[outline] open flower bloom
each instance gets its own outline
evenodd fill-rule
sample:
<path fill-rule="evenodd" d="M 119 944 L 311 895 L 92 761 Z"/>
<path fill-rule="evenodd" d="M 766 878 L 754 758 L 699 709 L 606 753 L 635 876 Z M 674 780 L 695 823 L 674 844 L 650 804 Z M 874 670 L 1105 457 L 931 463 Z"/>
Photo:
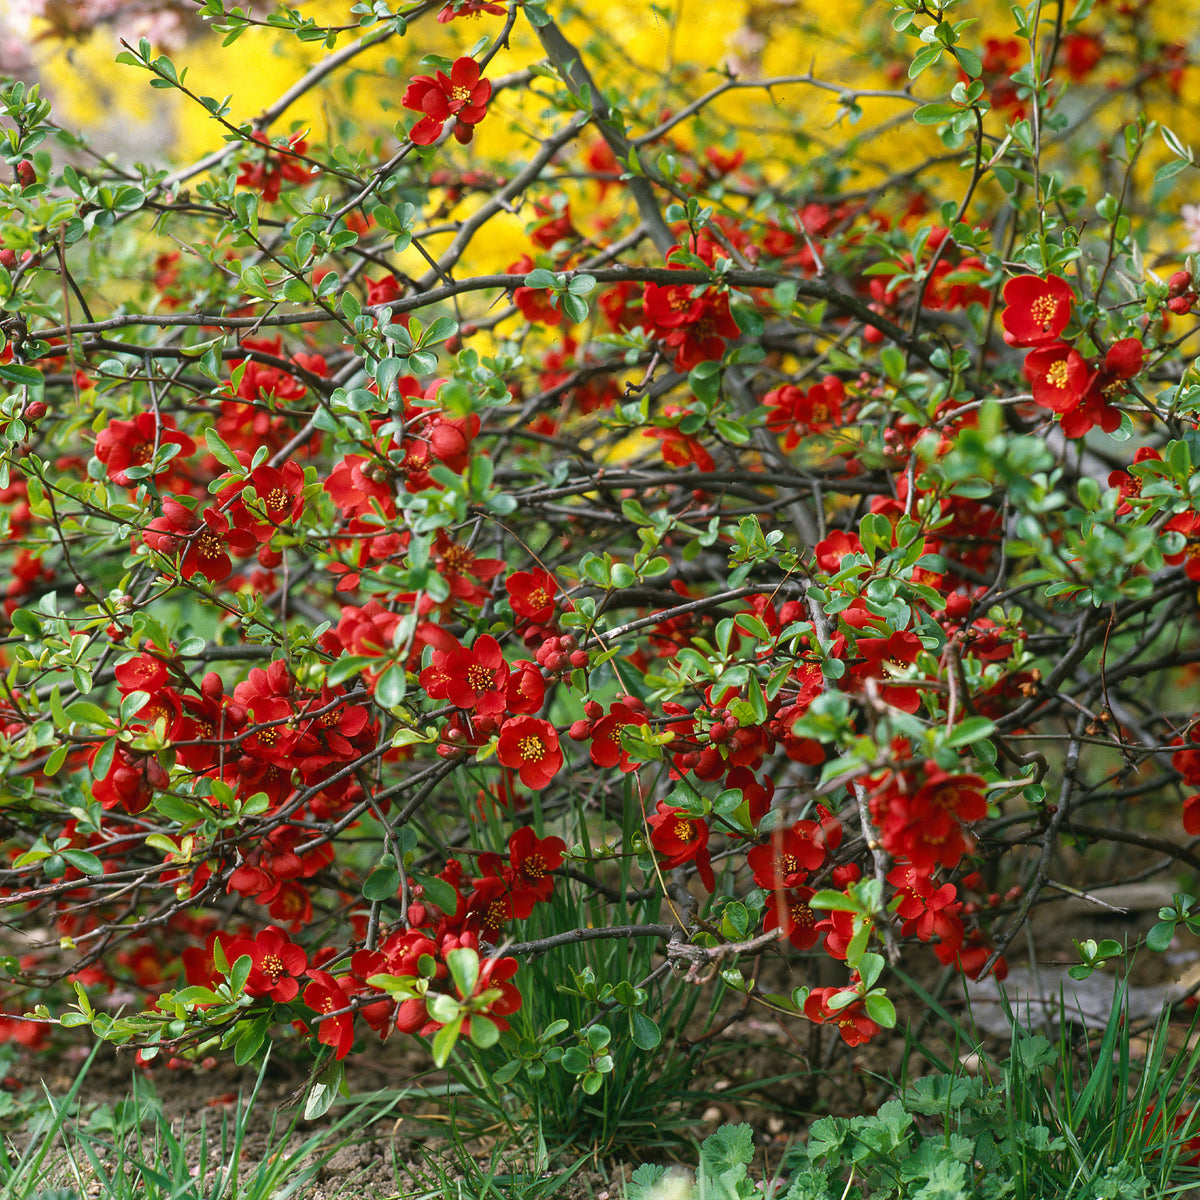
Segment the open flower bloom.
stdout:
<path fill-rule="evenodd" d="M 1006 307 L 1001 317 L 1005 340 L 1011 345 L 1023 347 L 1037 347 L 1056 342 L 1070 320 L 1074 298 L 1073 290 L 1061 277 L 1051 275 L 1044 279 L 1036 276 L 1019 276 L 1009 280 L 1004 287 L 1003 296 Z"/>
<path fill-rule="evenodd" d="M 439 70 L 436 76 L 418 76 L 413 78 L 402 100 L 403 107 L 422 113 L 422 117 L 410 132 L 411 140 L 418 145 L 431 145 L 439 138 L 446 121 L 455 118 L 454 137 L 465 145 L 473 136 L 473 126 L 483 119 L 492 90 L 491 82 L 480 78 L 480 66 L 473 58 L 463 56 L 455 60 L 449 76 Z"/>
<path fill-rule="evenodd" d="M 510 719 L 501 726 L 497 750 L 497 758 L 501 764 L 518 771 L 522 783 L 533 790 L 540 790 L 546 787 L 562 765 L 563 759 L 556 730 L 550 721 L 522 714 Z"/>
<path fill-rule="evenodd" d="M 1087 392 L 1091 378 L 1086 363 L 1081 355 L 1065 342 L 1055 344 L 1031 351 L 1025 360 L 1024 372 L 1031 385 L 1032 394 L 1037 403 L 1058 413 L 1070 412 L 1081 403 Z"/>

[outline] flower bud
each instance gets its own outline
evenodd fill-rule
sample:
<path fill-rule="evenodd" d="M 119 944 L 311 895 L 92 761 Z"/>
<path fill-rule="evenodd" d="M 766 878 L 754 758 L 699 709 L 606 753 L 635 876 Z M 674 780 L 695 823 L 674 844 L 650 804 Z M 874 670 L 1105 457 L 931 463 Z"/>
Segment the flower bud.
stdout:
<path fill-rule="evenodd" d="M 1191 289 L 1192 279 L 1190 271 L 1180 270 L 1172 274 L 1168 282 L 1168 298 L 1178 298 Z"/>

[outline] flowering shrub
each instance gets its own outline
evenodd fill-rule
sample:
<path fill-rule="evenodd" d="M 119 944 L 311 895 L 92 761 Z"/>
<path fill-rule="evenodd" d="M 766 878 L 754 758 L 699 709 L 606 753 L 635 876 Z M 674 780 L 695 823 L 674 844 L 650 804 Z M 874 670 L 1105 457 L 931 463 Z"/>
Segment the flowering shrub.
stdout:
<path fill-rule="evenodd" d="M 743 73 L 709 89 L 673 79 L 669 107 L 617 88 L 550 5 L 462 2 L 396 15 L 359 5 L 361 41 L 290 12 L 267 24 L 330 50 L 289 93 L 289 102 L 372 47 L 479 18 L 471 53 L 406 60 L 397 149 L 278 127 L 284 104 L 243 125 L 144 39 L 118 60 L 221 122 L 229 144 L 202 162 L 168 167 L 82 164 L 36 89 L 10 81 L 1 92 L 12 181 L 0 191 L 1 552 L 7 565 L 1 743 L 7 920 L 54 927 L 55 943 L 3 961 L 19 1015 L 22 984 L 74 986 L 33 1015 L 172 1057 L 223 1047 L 244 1063 L 293 1025 L 338 1062 L 369 1037 L 418 1034 L 443 1063 L 459 1038 L 490 1048 L 522 1005 L 520 961 L 571 939 L 653 937 L 693 983 L 715 975 L 780 1015 L 830 1025 L 852 1047 L 895 1022 L 887 965 L 926 951 L 974 976 L 1005 971 L 1003 954 L 1056 870 L 1062 839 L 1121 841 L 1162 871 L 1194 862 L 1200 751 L 1195 582 L 1200 578 L 1200 385 L 1186 357 L 1198 291 L 1166 198 L 1190 178 L 1191 151 L 1164 125 L 1139 117 L 1086 161 L 1080 148 L 1133 91 L 1146 104 L 1181 93 L 1191 67 L 1154 26 L 1154 3 L 1120 8 L 1121 39 L 1100 18 L 1045 9 L 987 33 L 919 0 L 898 1 L 883 44 L 914 85 L 880 93 L 935 138 L 928 162 L 868 190 L 851 183 L 871 140 L 797 148 L 783 176 L 770 148 L 777 96 L 832 89 L 849 118 L 858 100 L 840 81 Z M 770 943 L 824 962 L 826 985 L 767 995 L 738 963 Z M 609 897 L 612 923 L 521 942 L 521 926 L 540 904 Z M 670 924 L 629 923 L 604 873 L 620 857 L 663 897 Z M 519 163 L 489 160 L 488 139 L 532 96 L 549 123 Z M 198 15 L 229 39 L 259 35 L 260 17 L 207 0 Z M 763 137 L 725 138 L 724 98 L 753 92 Z M 499 236 L 507 272 L 480 265 Z M 1115 195 L 1066 178 L 1122 179 Z"/>

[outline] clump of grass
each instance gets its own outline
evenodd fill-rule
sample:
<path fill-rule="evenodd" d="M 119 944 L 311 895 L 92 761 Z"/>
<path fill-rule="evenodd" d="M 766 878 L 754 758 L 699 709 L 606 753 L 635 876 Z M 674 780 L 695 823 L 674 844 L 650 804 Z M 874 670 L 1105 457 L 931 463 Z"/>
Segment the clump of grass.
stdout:
<path fill-rule="evenodd" d="M 265 1147 L 249 1166 L 243 1160 L 251 1116 L 256 1108 L 267 1065 L 265 1060 L 248 1097 L 241 1098 L 232 1112 L 223 1114 L 215 1138 L 202 1112 L 199 1127 L 190 1133 L 175 1132 L 165 1117 L 159 1096 L 149 1081 L 134 1074 L 129 1095 L 101 1118 L 84 1118 L 78 1099 L 96 1052 L 92 1053 L 66 1095 L 56 1099 L 46 1090 L 44 1108 L 30 1124 L 28 1146 L 17 1156 L 0 1146 L 0 1195 L 6 1200 L 84 1200 L 84 1196 L 108 1200 L 287 1200 L 302 1193 L 312 1184 L 323 1165 L 371 1121 L 379 1118 L 404 1095 L 398 1092 L 383 1106 L 374 1101 L 359 1104 L 291 1149 L 302 1115 L 299 1110 L 285 1123 L 272 1118 Z M 64 1187 L 64 1177 L 74 1182 Z"/>

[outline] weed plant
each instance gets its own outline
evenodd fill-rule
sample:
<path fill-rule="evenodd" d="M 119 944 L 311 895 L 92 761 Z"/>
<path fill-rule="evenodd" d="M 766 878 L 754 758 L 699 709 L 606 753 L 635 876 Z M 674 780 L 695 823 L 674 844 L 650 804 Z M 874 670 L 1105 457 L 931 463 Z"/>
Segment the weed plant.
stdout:
<path fill-rule="evenodd" d="M 46 1092 L 46 1106 L 30 1125 L 28 1146 L 19 1156 L 0 1146 L 0 1195 L 6 1200 L 81 1200 L 85 1196 L 102 1200 L 285 1200 L 306 1193 L 321 1167 L 361 1128 L 368 1113 L 377 1120 L 391 1105 L 361 1104 L 290 1149 L 301 1113 L 279 1127 L 273 1118 L 264 1148 L 252 1156 L 245 1151 L 251 1113 L 256 1109 L 267 1065 L 265 1061 L 247 1098 L 221 1117 L 219 1133 L 213 1138 L 202 1113 L 198 1129 L 187 1133 L 173 1131 L 152 1083 L 134 1074 L 129 1095 L 103 1119 L 83 1117 L 79 1100 L 94 1052 L 65 1096 L 58 1100 Z"/>
<path fill-rule="evenodd" d="M 674 976 L 652 937 L 600 938 L 558 944 L 521 965 L 522 1008 L 510 1017 L 512 1029 L 487 1049 L 459 1042 L 457 1065 L 451 1064 L 459 1123 L 507 1129 L 509 1137 L 534 1129 L 556 1159 L 566 1151 L 583 1151 L 596 1156 L 640 1156 L 648 1150 L 685 1144 L 691 1124 L 686 1110 L 701 1101 L 688 1090 L 705 1045 L 689 1042 L 686 1032 L 706 1028 L 721 1001 L 723 988 L 699 989 Z M 572 834 L 604 881 L 603 893 L 563 878 L 549 902 L 538 906 L 522 926 L 521 937 L 533 943 L 566 928 L 602 930 L 614 925 L 645 926 L 673 922 L 657 881 L 642 878 L 629 855 L 593 854 L 588 825 L 580 809 Z M 621 845 L 629 846 L 642 831 L 641 809 L 628 784 L 624 790 Z M 697 1012 L 702 993 L 709 1002 L 705 1012 Z"/>
<path fill-rule="evenodd" d="M 750 1176 L 754 1140 L 749 1125 L 725 1126 L 701 1145 L 695 1179 L 645 1164 L 632 1175 L 625 1200 L 757 1200 L 766 1195 L 782 1200 L 1155 1200 L 1196 1194 L 1200 1183 L 1200 1121 L 1194 1107 L 1200 1047 L 1191 1035 L 1180 1048 L 1170 1050 L 1167 1014 L 1159 1020 L 1140 1064 L 1132 1055 L 1121 987 L 1117 990 L 1110 1018 L 1098 1042 L 1075 1041 L 1064 1006 L 1057 1044 L 1025 1028 L 1009 1013 L 1013 1039 L 1008 1057 L 996 1064 L 980 1053 L 981 1070 L 975 1076 L 945 1065 L 908 1085 L 876 1113 L 850 1118 L 825 1117 L 811 1125 L 806 1142 L 786 1152 L 778 1178 L 757 1181 Z"/>

